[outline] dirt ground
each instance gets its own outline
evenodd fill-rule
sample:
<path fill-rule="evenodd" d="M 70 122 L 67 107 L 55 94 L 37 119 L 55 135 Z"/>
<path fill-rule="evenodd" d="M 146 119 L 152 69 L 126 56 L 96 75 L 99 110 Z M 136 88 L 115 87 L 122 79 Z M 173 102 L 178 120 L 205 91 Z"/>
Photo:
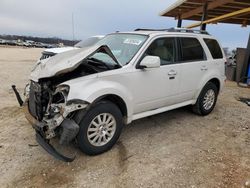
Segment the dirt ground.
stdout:
<path fill-rule="evenodd" d="M 192 188 L 209 187 L 230 187 L 234 188 L 241 187 L 246 181 L 250 180 L 250 107 L 236 100 L 237 97 L 250 97 L 250 89 L 238 88 L 234 82 L 227 82 L 224 90 L 219 97 L 217 105 L 213 113 L 205 117 L 198 116 L 190 112 L 189 108 L 182 108 L 139 120 L 125 127 L 119 141 L 112 150 L 101 155 L 92 157 L 84 154 L 75 146 L 70 150 L 78 156 L 73 163 L 66 163 L 56 160 L 44 151 L 36 142 L 34 138 L 34 131 L 25 119 L 21 109 L 18 105 L 11 89 L 11 84 L 16 84 L 21 92 L 27 81 L 30 71 L 41 54 L 42 49 L 30 49 L 11 47 L 0 47 L 0 176 L 0 187 L 130 187 L 188 187 Z"/>

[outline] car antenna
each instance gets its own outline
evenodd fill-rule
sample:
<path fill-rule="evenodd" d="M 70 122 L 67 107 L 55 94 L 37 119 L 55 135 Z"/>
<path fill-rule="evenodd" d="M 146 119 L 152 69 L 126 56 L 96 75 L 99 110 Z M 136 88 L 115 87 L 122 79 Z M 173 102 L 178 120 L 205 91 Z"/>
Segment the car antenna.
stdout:
<path fill-rule="evenodd" d="M 72 13 L 72 46 L 74 46 L 75 35 L 74 26 L 74 13 Z"/>

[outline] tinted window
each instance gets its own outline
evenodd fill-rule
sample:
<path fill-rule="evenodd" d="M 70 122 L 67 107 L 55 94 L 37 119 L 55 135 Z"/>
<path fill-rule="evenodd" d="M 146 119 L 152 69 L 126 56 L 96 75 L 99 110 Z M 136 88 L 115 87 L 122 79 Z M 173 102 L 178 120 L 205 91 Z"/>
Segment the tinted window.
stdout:
<path fill-rule="evenodd" d="M 204 39 L 205 42 L 209 49 L 211 54 L 214 59 L 218 59 L 223 58 L 223 55 L 220 47 L 217 41 L 213 39 Z"/>
<path fill-rule="evenodd" d="M 181 49 L 180 58 L 181 61 L 194 61 L 203 60 L 205 59 L 205 55 L 202 47 L 199 41 L 195 38 L 180 38 Z"/>
<path fill-rule="evenodd" d="M 160 57 L 161 63 L 161 65 L 165 65 L 170 64 L 174 62 L 175 46 L 175 39 L 173 38 L 159 38 L 161 39 L 156 39 L 149 47 L 145 53 L 145 57 L 147 55 L 153 56 L 157 56 Z"/>

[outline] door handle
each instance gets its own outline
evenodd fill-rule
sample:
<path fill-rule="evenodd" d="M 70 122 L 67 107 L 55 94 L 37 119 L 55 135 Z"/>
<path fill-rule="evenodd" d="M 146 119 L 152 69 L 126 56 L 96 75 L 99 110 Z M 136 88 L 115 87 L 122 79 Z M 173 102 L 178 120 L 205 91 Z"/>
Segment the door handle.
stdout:
<path fill-rule="evenodd" d="M 168 73 L 169 76 L 173 76 L 177 75 L 177 72 L 174 70 L 170 70 Z"/>
<path fill-rule="evenodd" d="M 204 71 L 208 70 L 207 65 L 206 67 L 205 65 L 201 67 L 201 70 Z"/>

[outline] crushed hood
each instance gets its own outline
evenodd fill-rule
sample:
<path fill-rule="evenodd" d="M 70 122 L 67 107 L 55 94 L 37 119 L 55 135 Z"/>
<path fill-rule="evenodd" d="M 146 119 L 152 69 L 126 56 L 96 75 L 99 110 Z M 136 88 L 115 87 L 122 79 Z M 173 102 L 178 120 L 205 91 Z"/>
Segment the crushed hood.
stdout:
<path fill-rule="evenodd" d="M 109 48 L 105 45 L 100 45 L 102 46 L 95 46 L 87 48 L 82 49 L 78 49 L 72 50 L 58 54 L 57 55 L 47 59 L 41 60 L 38 61 L 38 62 L 32 71 L 30 77 L 30 79 L 37 82 L 39 79 L 43 78 L 47 78 L 72 71 L 78 67 L 82 62 L 86 58 L 90 57 L 96 53 L 101 52 L 108 54 L 119 66 L 121 66 Z"/>

